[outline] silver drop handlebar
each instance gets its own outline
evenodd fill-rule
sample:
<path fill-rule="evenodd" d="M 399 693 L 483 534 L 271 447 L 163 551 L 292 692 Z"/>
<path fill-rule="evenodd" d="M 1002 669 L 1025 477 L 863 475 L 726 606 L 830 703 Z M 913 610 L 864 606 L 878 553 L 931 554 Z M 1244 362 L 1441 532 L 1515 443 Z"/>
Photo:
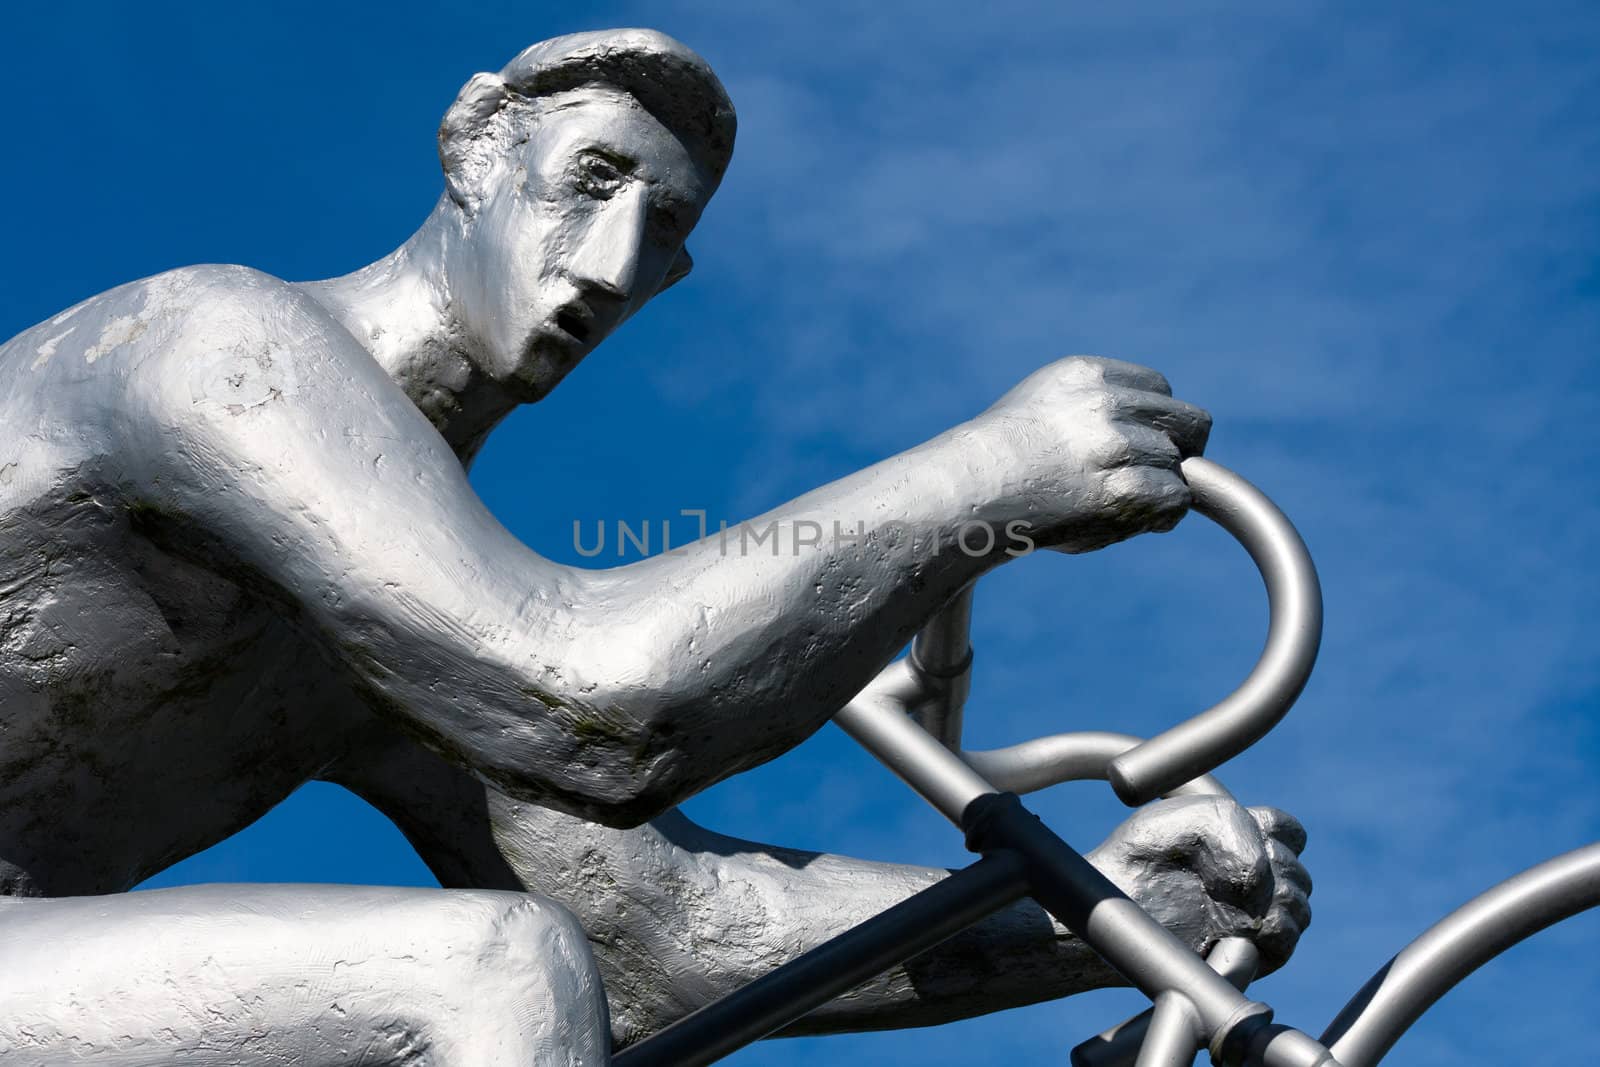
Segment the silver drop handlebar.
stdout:
<path fill-rule="evenodd" d="M 1320 583 L 1299 533 L 1276 506 L 1245 479 L 1198 456 L 1181 464 L 1194 496 L 1193 509 L 1221 525 L 1243 545 L 1257 565 L 1267 590 L 1271 615 L 1265 648 L 1244 682 L 1218 704 L 1147 740 L 1105 731 L 1065 732 L 990 751 L 963 752 L 959 742 L 972 658 L 969 636 L 972 590 L 966 589 L 919 631 L 909 655 L 886 671 L 835 720 L 952 820 L 986 788 L 1025 793 L 1070 780 L 1105 779 L 1130 806 L 1181 793 L 1228 793 L 1208 772 L 1261 739 L 1287 712 L 1303 690 L 1316 660 L 1323 622 Z M 1432 1003 L 1483 963 L 1535 932 L 1600 903 L 1599 843 L 1551 859 L 1488 890 L 1426 931 L 1376 974 L 1315 1043 L 1302 1032 L 1278 1025 L 1260 1033 L 1244 1059 L 1268 1067 L 1371 1067 Z M 1215 994 L 1181 986 L 1153 997 L 1155 1007 L 1073 1049 L 1073 1063 L 1082 1067 L 1130 1067 L 1134 1063 L 1188 1063 L 1194 1052 L 1195 994 L 1214 1001 Z M 1207 962 L 1241 991 L 1253 975 L 1256 955 L 1248 941 L 1224 938 Z"/>
<path fill-rule="evenodd" d="M 1267 639 L 1256 664 L 1242 684 L 1216 705 L 1147 740 L 1095 732 L 1061 734 L 990 752 L 962 753 L 967 762 L 1002 788 L 1025 792 L 1058 782 L 1090 777 L 1107 779 L 1123 801 L 1133 807 L 1179 791 L 1226 792 L 1211 779 L 1197 789 L 1185 787 L 1261 739 L 1285 715 L 1303 689 L 1315 663 L 1322 632 L 1322 598 L 1316 570 L 1302 539 L 1284 514 L 1248 481 L 1212 461 L 1192 456 L 1180 468 L 1193 493 L 1193 510 L 1215 521 L 1238 540 L 1256 563 L 1268 593 L 1270 617 Z M 972 656 L 969 635 L 972 593 L 970 586 L 922 627 L 906 660 L 891 666 L 857 700 L 886 695 L 907 707 L 926 731 L 947 748 L 958 752 Z M 959 813 L 935 803 L 953 817 Z"/>
<path fill-rule="evenodd" d="M 1143 804 L 1212 769 L 1253 745 L 1284 717 L 1308 681 L 1320 646 L 1323 617 L 1321 592 L 1316 570 L 1302 539 L 1283 513 L 1263 494 L 1243 478 L 1210 460 L 1194 457 L 1184 461 L 1181 468 L 1193 494 L 1193 510 L 1217 522 L 1245 547 L 1260 571 L 1268 593 L 1271 618 L 1265 647 L 1253 670 L 1235 691 L 1207 710 L 1111 759 L 1106 776 L 1119 797 L 1129 805 Z"/>

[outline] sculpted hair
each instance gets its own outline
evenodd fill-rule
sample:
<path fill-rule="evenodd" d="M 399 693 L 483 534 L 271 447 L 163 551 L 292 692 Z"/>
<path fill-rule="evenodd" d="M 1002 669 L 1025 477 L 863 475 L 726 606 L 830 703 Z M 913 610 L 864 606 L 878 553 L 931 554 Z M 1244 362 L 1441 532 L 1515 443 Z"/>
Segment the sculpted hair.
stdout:
<path fill-rule="evenodd" d="M 479 73 L 468 81 L 443 119 L 438 134 L 439 152 L 450 197 L 470 214 L 477 208 L 477 181 L 507 151 L 512 132 L 497 118 L 537 98 L 586 86 L 603 86 L 625 91 L 681 141 L 709 177 L 712 190 L 719 183 L 731 158 L 736 128 L 735 112 L 724 88 L 703 58 L 670 36 L 641 28 L 578 33 L 540 42 L 524 50 L 497 74 Z"/>

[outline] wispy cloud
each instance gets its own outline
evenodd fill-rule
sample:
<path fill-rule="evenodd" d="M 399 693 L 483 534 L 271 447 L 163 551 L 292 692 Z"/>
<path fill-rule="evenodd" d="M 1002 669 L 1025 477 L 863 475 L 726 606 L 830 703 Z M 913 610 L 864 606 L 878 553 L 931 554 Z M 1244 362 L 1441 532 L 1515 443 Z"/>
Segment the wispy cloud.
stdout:
<path fill-rule="evenodd" d="M 1045 360 L 1079 350 L 1149 362 L 1218 417 L 1211 454 L 1263 486 L 1301 527 L 1323 572 L 1329 615 L 1322 664 L 1299 710 L 1223 775 L 1246 800 L 1287 806 L 1310 826 L 1317 920 L 1296 961 L 1262 988 L 1284 1019 L 1316 1028 L 1405 938 L 1494 879 L 1600 835 L 1600 661 L 1595 640 L 1600 311 L 1594 267 L 1600 232 L 1599 20 L 1583 4 L 854 4 L 600 3 L 546 25 L 520 5 L 488 5 L 447 19 L 418 6 L 307 38 L 289 17 L 252 16 L 249 33 L 192 21 L 180 46 L 155 35 L 134 50 L 58 24 L 33 40 L 114 74 L 130 115 L 59 87 L 117 162 L 112 168 L 33 113 L 22 137 L 39 155 L 0 177 L 13 205 L 59 200 L 49 233 L 19 216 L 24 271 L 2 298 L 15 330 L 126 274 L 199 259 L 236 258 L 298 277 L 344 269 L 403 235 L 438 188 L 427 137 L 455 84 L 539 36 L 587 25 L 658 24 L 711 57 L 740 107 L 740 145 L 723 191 L 694 239 L 697 273 L 629 326 L 551 400 L 511 421 L 474 472 L 480 490 L 510 526 L 537 548 L 560 547 L 574 517 L 671 515 L 679 505 L 747 516 L 967 418 Z M 1175 532 L 1081 559 L 1031 558 L 980 589 L 973 742 L 994 745 L 1056 728 L 1156 730 L 1218 697 L 1247 670 L 1265 624 L 1259 589 L 1242 552 L 1196 518 Z M 693 810 L 719 830 L 890 859 L 960 862 L 956 836 L 838 737 L 826 733 L 791 757 L 713 790 Z M 1406 1064 L 1587 1060 L 1600 981 L 1595 918 L 1545 934 L 1448 999 L 1395 1054 Z M 1137 1002 L 1109 994 L 928 1033 L 772 1044 L 740 1054 L 743 1064 L 1048 1062 Z M 1086 846 L 1121 815 L 1106 791 L 1084 785 L 1038 799 L 1041 811 Z M 326 797 L 280 813 L 284 836 L 326 832 Z M 328 78 L 284 79 L 280 56 L 303 46 Z M 9 92 L 35 99 L 48 74 L 19 57 Z M 286 845 L 269 835 L 233 844 L 259 859 Z M 219 872 L 303 869 L 236 864 L 219 851 Z"/>

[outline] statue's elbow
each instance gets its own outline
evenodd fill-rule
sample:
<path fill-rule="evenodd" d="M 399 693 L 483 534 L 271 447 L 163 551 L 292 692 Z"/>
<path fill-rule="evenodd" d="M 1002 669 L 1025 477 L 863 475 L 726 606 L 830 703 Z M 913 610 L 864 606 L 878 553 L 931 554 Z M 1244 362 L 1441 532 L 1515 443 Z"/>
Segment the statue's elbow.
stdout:
<path fill-rule="evenodd" d="M 695 738 L 680 727 L 681 719 L 665 708 L 618 710 L 618 704 L 596 702 L 562 707 L 553 716 L 530 730 L 521 744 L 501 745 L 486 776 L 511 796 L 614 828 L 633 828 L 668 810 L 692 794 L 725 776 L 710 753 L 692 751 Z"/>
<path fill-rule="evenodd" d="M 564 775 L 559 783 L 543 783 L 535 800 L 540 804 L 586 820 L 616 829 L 632 829 L 670 810 L 694 790 L 683 791 L 676 780 L 664 775 L 634 768 L 595 768 L 592 774 Z"/>

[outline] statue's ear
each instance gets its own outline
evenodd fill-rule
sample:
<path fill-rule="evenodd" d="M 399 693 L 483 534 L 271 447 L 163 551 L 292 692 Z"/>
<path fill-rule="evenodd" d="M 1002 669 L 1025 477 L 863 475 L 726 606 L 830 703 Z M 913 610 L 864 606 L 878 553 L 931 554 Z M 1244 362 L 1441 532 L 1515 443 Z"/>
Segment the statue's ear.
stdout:
<path fill-rule="evenodd" d="M 490 138 L 486 136 L 492 129 L 490 121 L 510 98 L 506 83 L 498 74 L 477 73 L 465 84 L 442 120 L 438 133 L 439 153 L 449 196 L 470 214 L 475 210 L 480 197 L 479 182 L 494 147 Z"/>
<path fill-rule="evenodd" d="M 666 274 L 654 295 L 660 294 L 684 278 L 693 270 L 693 259 L 686 247 L 680 249 L 670 265 Z"/>

